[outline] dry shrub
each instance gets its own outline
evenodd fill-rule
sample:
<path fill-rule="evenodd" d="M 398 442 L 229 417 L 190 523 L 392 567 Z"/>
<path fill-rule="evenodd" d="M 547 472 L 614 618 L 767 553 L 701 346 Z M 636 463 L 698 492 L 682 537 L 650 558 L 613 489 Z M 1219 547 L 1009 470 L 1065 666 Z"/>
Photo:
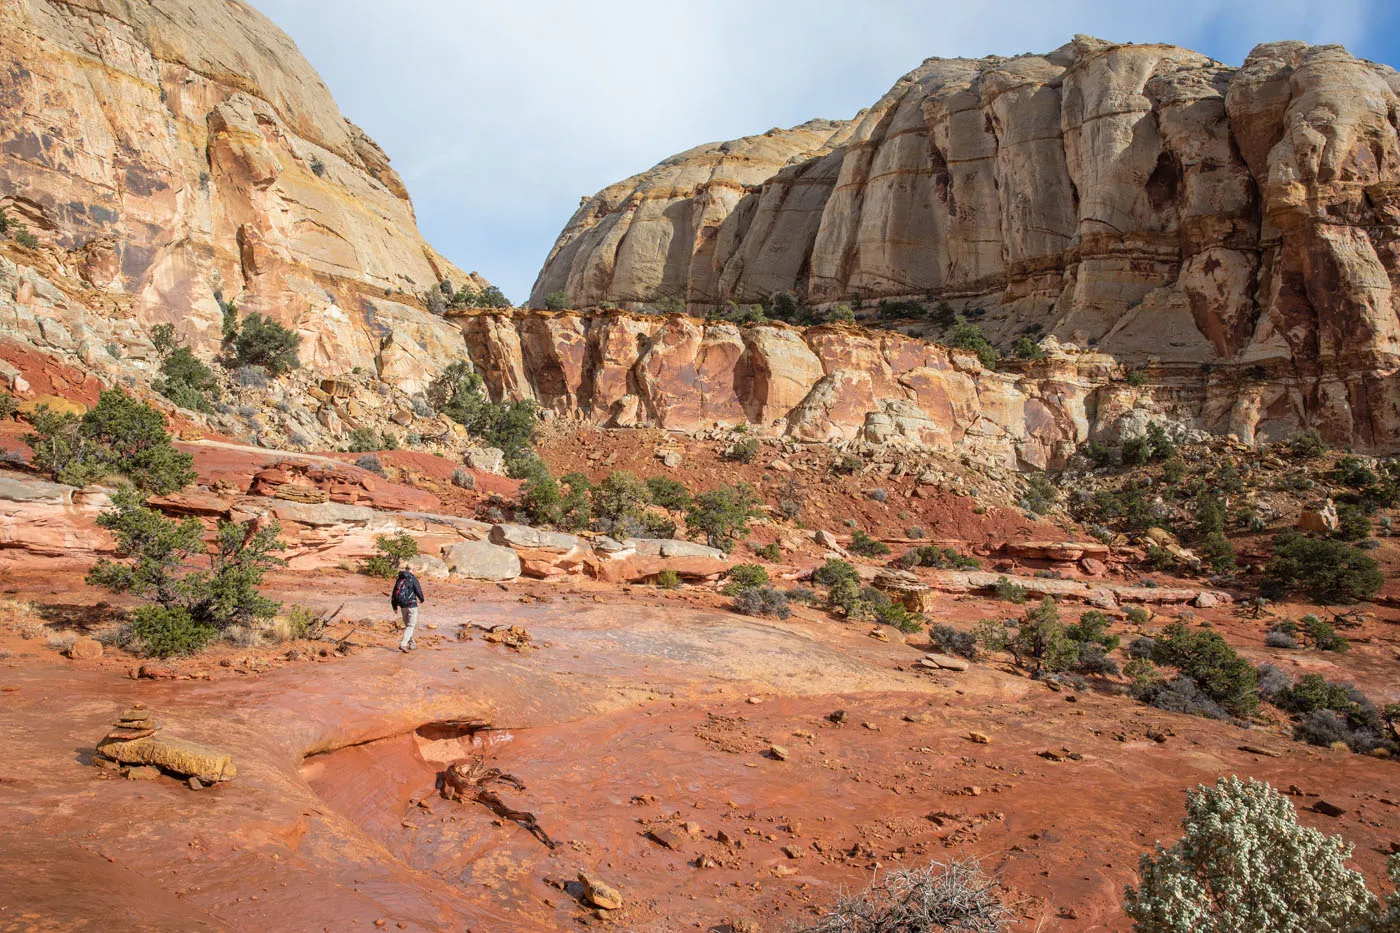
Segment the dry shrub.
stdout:
<path fill-rule="evenodd" d="M 944 931 L 948 933 L 1000 933 L 1008 928 L 1011 911 L 997 896 L 997 883 L 982 872 L 976 859 L 969 858 L 942 864 L 934 861 L 924 868 L 892 870 L 877 878 L 863 891 L 854 895 L 843 895 L 823 918 L 811 926 L 789 928 L 794 933 L 907 933 L 911 931 Z"/>

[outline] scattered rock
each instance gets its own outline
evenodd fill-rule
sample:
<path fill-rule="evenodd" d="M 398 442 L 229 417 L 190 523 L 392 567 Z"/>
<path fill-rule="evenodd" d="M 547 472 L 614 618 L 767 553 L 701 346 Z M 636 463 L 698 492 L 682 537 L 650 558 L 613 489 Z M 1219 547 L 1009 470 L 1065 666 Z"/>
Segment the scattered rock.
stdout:
<path fill-rule="evenodd" d="M 89 660 L 98 659 L 103 656 L 103 645 L 95 639 L 81 635 L 64 651 L 65 655 L 69 658 L 75 660 Z"/>
<path fill-rule="evenodd" d="M 494 644 L 501 644 L 517 650 L 525 650 L 532 647 L 532 637 L 529 631 L 521 626 L 513 624 L 500 624 L 489 628 L 483 637 L 484 641 Z"/>
<path fill-rule="evenodd" d="M 1255 745 L 1248 745 L 1239 746 L 1240 750 L 1253 754 L 1273 758 L 1280 758 L 1284 755 L 1280 752 Z"/>
<path fill-rule="evenodd" d="M 991 740 L 990 737 L 983 733 L 974 731 L 968 733 L 967 739 L 976 744 L 990 744 Z"/>
<path fill-rule="evenodd" d="M 1202 591 L 1195 599 L 1192 604 L 1199 608 L 1215 608 L 1220 602 L 1220 598 L 1215 594 L 1207 591 Z"/>
<path fill-rule="evenodd" d="M 778 745 L 770 745 L 767 756 L 774 760 L 781 761 L 787 761 L 789 757 L 789 752 L 785 747 Z"/>
<path fill-rule="evenodd" d="M 938 653 L 927 653 L 922 660 L 926 666 L 930 664 L 939 669 L 953 671 L 967 671 L 970 667 L 970 662 L 964 659 L 953 657 Z"/>
<path fill-rule="evenodd" d="M 647 837 L 657 844 L 669 850 L 678 851 L 684 843 L 684 837 L 672 830 L 663 828 L 651 830 L 647 833 Z"/>
<path fill-rule="evenodd" d="M 614 888 L 605 882 L 581 871 L 577 877 L 584 889 L 583 898 L 590 905 L 607 910 L 615 910 L 622 907 L 622 899 L 620 893 Z"/>
<path fill-rule="evenodd" d="M 1103 561 L 1090 557 L 1084 557 L 1079 562 L 1080 569 L 1085 574 L 1092 577 L 1100 577 L 1107 573 L 1107 566 Z"/>
<path fill-rule="evenodd" d="M 127 768 L 125 772 L 125 777 L 129 780 L 138 780 L 153 781 L 158 779 L 161 775 L 160 771 L 157 767 L 143 765 Z"/>
<path fill-rule="evenodd" d="M 849 716 L 846 710 L 837 710 L 827 715 L 826 719 L 834 724 L 841 725 L 847 723 Z"/>
<path fill-rule="evenodd" d="M 1317 800 L 1312 807 L 1314 811 L 1323 815 L 1335 818 L 1344 815 L 1348 810 L 1325 800 Z"/>

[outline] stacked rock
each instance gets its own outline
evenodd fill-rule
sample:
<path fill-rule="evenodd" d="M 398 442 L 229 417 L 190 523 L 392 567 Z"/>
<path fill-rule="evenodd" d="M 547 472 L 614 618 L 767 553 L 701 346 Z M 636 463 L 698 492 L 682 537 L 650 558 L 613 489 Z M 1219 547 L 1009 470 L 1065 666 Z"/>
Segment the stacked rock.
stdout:
<path fill-rule="evenodd" d="M 158 734 L 163 725 L 152 717 L 144 704 L 136 703 L 121 715 L 98 745 L 94 763 L 100 767 L 111 768 L 116 763 L 139 771 L 144 766 L 153 766 L 163 771 L 189 778 L 192 787 L 230 780 L 237 774 L 230 756 L 216 749 L 183 739 L 163 737 Z"/>

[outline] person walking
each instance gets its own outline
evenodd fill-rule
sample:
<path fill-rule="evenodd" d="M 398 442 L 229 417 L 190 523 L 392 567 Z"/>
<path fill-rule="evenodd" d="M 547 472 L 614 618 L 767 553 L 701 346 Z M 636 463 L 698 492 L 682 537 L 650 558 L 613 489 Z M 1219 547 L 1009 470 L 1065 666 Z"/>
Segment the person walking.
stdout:
<path fill-rule="evenodd" d="M 410 569 L 401 569 L 398 574 L 391 595 L 391 606 L 401 612 L 405 628 L 399 647 L 400 651 L 405 653 L 418 647 L 414 638 L 420 604 L 426 601 L 420 582 Z"/>

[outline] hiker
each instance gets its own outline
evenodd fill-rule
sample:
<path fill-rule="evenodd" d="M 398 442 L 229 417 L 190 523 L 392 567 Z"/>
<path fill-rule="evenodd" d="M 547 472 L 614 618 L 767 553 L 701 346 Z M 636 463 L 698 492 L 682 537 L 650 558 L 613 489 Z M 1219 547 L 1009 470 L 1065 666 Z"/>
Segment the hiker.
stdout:
<path fill-rule="evenodd" d="M 401 569 L 398 574 L 391 595 L 391 606 L 401 612 L 405 628 L 399 647 L 400 652 L 407 652 L 417 648 L 414 636 L 420 604 L 426 601 L 419 581 L 410 569 Z"/>

